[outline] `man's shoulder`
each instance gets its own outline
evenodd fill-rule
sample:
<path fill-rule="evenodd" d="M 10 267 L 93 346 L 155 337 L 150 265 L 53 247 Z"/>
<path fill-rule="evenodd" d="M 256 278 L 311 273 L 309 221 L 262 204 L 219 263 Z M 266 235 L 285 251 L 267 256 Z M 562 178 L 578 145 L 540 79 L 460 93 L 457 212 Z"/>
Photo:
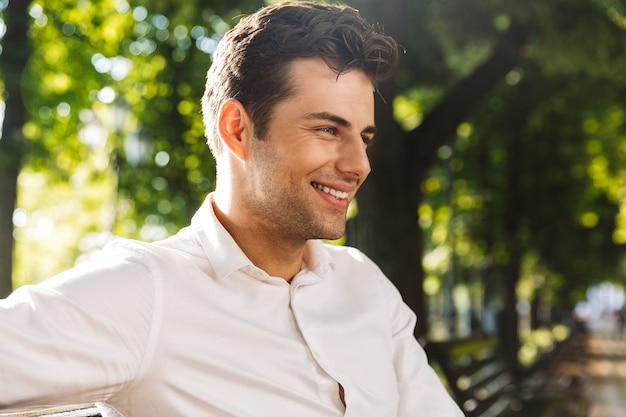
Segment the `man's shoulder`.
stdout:
<path fill-rule="evenodd" d="M 150 255 L 153 251 L 154 243 L 150 242 L 146 242 L 120 237 L 116 237 L 105 245 L 101 250 L 97 250 L 90 253 L 85 254 L 79 258 L 78 263 L 89 262 L 109 262 L 113 259 L 123 260 L 140 259 Z"/>
<path fill-rule="evenodd" d="M 148 271 L 158 264 L 164 262 L 172 262 L 190 255 L 191 250 L 183 243 L 175 235 L 162 241 L 149 242 L 119 237 L 117 237 L 108 242 L 103 248 L 80 256 L 75 265 L 80 268 L 95 269 L 102 267 L 106 269 L 116 269 L 118 266 L 126 269 L 133 265 L 137 268 Z"/>
<path fill-rule="evenodd" d="M 100 256 L 129 257 L 133 257 L 140 258 L 145 257 L 182 256 L 195 253 L 199 251 L 198 245 L 193 243 L 189 233 L 186 233 L 186 229 L 182 229 L 178 233 L 164 239 L 155 241 L 143 241 L 119 237 L 114 239 L 107 244 L 101 252 Z"/>
<path fill-rule="evenodd" d="M 324 242 L 323 246 L 333 258 L 338 257 L 338 258 L 353 259 L 356 261 L 366 261 L 372 263 L 372 262 L 367 255 L 357 248 L 349 246 L 345 246 Z"/>
<path fill-rule="evenodd" d="M 341 270 L 346 268 L 352 270 L 366 271 L 371 273 L 374 275 L 382 274 L 378 266 L 363 252 L 357 248 L 349 246 L 342 246 L 326 243 L 324 243 L 324 248 L 330 256 L 335 266 L 336 270 Z"/>

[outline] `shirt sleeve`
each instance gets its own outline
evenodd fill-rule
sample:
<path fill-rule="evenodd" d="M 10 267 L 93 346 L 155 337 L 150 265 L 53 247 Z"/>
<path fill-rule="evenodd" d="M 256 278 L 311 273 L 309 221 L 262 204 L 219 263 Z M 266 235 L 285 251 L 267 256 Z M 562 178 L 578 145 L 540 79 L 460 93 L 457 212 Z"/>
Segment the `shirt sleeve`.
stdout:
<path fill-rule="evenodd" d="M 414 417 L 418 416 L 439 417 L 463 417 L 463 413 L 447 392 L 439 378 L 429 364 L 425 352 L 414 336 L 414 330 L 416 322 L 416 316 L 410 308 L 402 301 L 400 293 L 386 277 L 382 276 L 381 280 L 390 315 L 393 343 L 393 360 L 398 383 L 399 398 L 398 417 Z"/>
<path fill-rule="evenodd" d="M 8 297 L 0 301 L 0 392 L 0 409 L 10 409 L 32 405 L 51 405 L 100 401 L 104 401 L 127 384 L 139 372 L 151 331 L 154 307 L 154 287 L 147 267 L 140 262 L 131 262 L 128 256 L 118 256 L 103 261 L 85 263 L 58 275 L 38 285 L 21 287 Z"/>

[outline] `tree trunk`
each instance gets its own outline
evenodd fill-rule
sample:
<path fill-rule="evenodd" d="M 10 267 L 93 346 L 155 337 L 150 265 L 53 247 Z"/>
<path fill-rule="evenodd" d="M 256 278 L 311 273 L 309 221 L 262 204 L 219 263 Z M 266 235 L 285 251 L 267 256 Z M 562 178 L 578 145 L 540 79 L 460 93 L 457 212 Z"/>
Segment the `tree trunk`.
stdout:
<path fill-rule="evenodd" d="M 3 42 L 2 69 L 6 90 L 5 95 L 6 110 L 0 143 L 0 292 L 0 298 L 10 294 L 12 287 L 13 245 L 13 214 L 15 207 L 17 195 L 17 178 L 21 163 L 23 150 L 23 141 L 22 128 L 25 122 L 26 112 L 20 90 L 22 77 L 29 55 L 29 44 L 27 36 L 28 24 L 27 1 L 10 1 L 6 10 L 4 21 L 7 27 Z"/>
<path fill-rule="evenodd" d="M 422 285 L 424 276 L 422 262 L 423 250 L 423 235 L 418 223 L 417 209 L 422 199 L 421 185 L 434 161 L 439 147 L 455 140 L 457 125 L 464 121 L 476 107 L 516 64 L 519 59 L 519 50 L 525 42 L 526 33 L 524 28 L 514 24 L 504 36 L 491 57 L 470 76 L 458 84 L 425 118 L 422 124 L 411 132 L 404 132 L 394 119 L 391 101 L 395 95 L 395 88 L 390 82 L 381 86 L 381 96 L 388 101 L 377 109 L 376 120 L 379 134 L 370 152 L 372 172 L 358 195 L 359 214 L 356 220 L 356 245 L 375 261 L 398 288 L 407 304 L 415 311 L 419 318 L 416 335 L 423 335 L 427 330 L 426 309 Z M 384 25 L 385 32 L 393 37 L 401 44 L 405 42 L 404 35 L 407 24 L 409 1 L 399 1 L 391 7 L 374 1 L 358 4 L 365 15 Z"/>
<path fill-rule="evenodd" d="M 411 172 L 414 162 L 410 157 L 410 144 L 399 124 L 395 121 L 391 102 L 396 94 L 396 86 L 392 81 L 381 84 L 376 108 L 376 122 L 379 133 L 369 153 L 372 172 L 358 194 L 359 214 L 353 224 L 356 233 L 355 244 L 376 262 L 399 290 L 405 302 L 418 316 L 416 335 L 423 335 L 426 330 L 426 314 L 422 287 L 423 275 L 421 259 L 422 249 L 422 234 L 417 222 L 417 212 L 419 193 L 414 192 L 415 185 L 411 181 Z M 389 2 L 372 0 L 367 2 L 359 2 L 357 6 L 370 22 L 381 23 L 386 34 L 403 43 L 408 23 L 406 17 L 411 4 L 410 0 L 397 0 L 391 8 Z"/>
<path fill-rule="evenodd" d="M 370 152 L 372 173 L 358 194 L 359 214 L 355 220 L 356 226 L 356 245 L 375 261 L 386 275 L 392 280 L 401 293 L 405 301 L 420 318 L 416 332 L 418 336 L 426 331 L 425 311 L 422 286 L 423 277 L 421 255 L 423 251 L 421 230 L 418 225 L 417 207 L 419 203 L 410 174 L 409 142 L 392 116 L 390 106 L 378 110 L 377 123 L 380 132 Z"/>
<path fill-rule="evenodd" d="M 458 126 L 465 121 L 490 93 L 518 63 L 520 58 L 520 49 L 525 44 L 527 36 L 527 29 L 514 22 L 495 48 L 491 56 L 468 76 L 457 84 L 424 118 L 423 122 L 408 135 L 410 140 L 415 142 L 414 148 L 414 183 L 418 186 L 414 188 L 419 191 L 419 184 L 426 178 L 429 170 L 435 161 L 438 149 L 444 145 L 453 143 Z"/>

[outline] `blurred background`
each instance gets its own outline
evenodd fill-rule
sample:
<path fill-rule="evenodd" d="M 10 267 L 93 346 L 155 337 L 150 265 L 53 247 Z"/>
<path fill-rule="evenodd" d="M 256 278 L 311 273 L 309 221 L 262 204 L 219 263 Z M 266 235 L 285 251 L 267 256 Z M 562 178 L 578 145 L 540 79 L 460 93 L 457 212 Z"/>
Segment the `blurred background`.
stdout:
<path fill-rule="evenodd" d="M 523 364 L 568 335 L 576 322 L 615 315 L 623 307 L 626 266 L 626 0 L 355 0 L 347 2 L 402 45 L 401 64 L 394 78 L 379 86 L 377 118 L 380 134 L 370 150 L 373 171 L 351 211 L 347 236 L 337 243 L 358 246 L 381 266 L 420 318 L 417 334 L 436 341 L 478 333 L 499 334 Z M 205 143 L 199 105 L 205 74 L 219 39 L 240 17 L 267 3 L 249 0 L 0 0 L 0 93 L 0 296 L 21 285 L 39 282 L 75 264 L 117 236 L 151 240 L 164 238 L 185 225 L 214 184 L 214 161 Z"/>

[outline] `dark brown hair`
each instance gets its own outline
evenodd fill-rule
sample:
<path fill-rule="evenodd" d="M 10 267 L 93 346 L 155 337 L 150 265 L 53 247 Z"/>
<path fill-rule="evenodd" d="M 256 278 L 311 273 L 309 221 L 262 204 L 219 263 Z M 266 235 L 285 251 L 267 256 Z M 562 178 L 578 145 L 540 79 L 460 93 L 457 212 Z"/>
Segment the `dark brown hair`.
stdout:
<path fill-rule="evenodd" d="M 211 151 L 217 156 L 221 148 L 217 132 L 217 114 L 222 103 L 230 97 L 240 101 L 251 115 L 257 138 L 263 138 L 274 107 L 293 93 L 293 87 L 288 81 L 288 64 L 297 58 L 320 57 L 338 75 L 351 69 L 364 72 L 374 85 L 390 76 L 395 69 L 398 53 L 396 42 L 391 37 L 383 35 L 365 21 L 355 9 L 346 6 L 326 5 L 304 2 L 289 2 L 265 7 L 253 14 L 245 17 L 221 39 L 208 73 L 205 92 L 202 102 L 205 131 Z"/>

